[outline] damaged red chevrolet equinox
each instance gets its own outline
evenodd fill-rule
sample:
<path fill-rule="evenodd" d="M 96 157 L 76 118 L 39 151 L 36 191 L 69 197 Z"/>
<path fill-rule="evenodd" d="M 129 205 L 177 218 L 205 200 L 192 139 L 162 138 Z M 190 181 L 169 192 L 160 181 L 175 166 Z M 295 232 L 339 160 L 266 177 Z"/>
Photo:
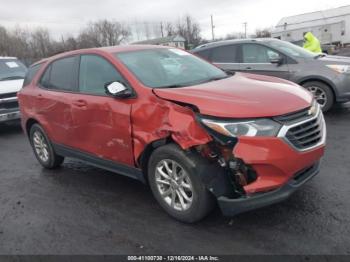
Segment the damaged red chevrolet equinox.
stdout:
<path fill-rule="evenodd" d="M 60 166 L 66 157 L 77 158 L 98 167 L 137 179 L 149 185 L 156 199 L 165 211 L 173 217 L 184 222 L 195 222 L 206 216 L 217 203 L 225 216 L 230 216 L 276 203 L 285 199 L 308 180 L 318 173 L 320 160 L 324 153 L 326 129 L 322 112 L 309 93 L 297 85 L 288 81 L 272 77 L 241 73 L 229 75 L 207 62 L 182 50 L 166 47 L 140 45 L 89 49 L 68 52 L 40 61 L 30 67 L 22 90 L 18 93 L 23 128 L 30 140 L 35 156 L 42 166 L 51 169 Z"/>

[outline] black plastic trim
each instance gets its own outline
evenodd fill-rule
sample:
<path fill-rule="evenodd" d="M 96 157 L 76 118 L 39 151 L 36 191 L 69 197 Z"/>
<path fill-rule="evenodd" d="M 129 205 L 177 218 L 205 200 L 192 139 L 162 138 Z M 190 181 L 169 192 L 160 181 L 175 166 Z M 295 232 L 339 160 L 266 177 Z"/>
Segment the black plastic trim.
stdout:
<path fill-rule="evenodd" d="M 143 174 L 141 170 L 137 168 L 118 163 L 110 160 L 100 158 L 94 155 L 75 149 L 62 145 L 53 143 L 54 151 L 59 155 L 66 157 L 70 157 L 78 159 L 87 163 L 93 166 L 113 172 L 129 177 L 133 178 L 140 181 L 144 183 L 146 182 Z"/>

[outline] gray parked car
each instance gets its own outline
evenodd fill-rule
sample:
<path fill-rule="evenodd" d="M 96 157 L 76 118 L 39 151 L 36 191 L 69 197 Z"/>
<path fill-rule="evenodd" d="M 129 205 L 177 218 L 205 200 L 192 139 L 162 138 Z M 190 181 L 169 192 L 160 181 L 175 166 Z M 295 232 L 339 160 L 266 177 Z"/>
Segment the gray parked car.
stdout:
<path fill-rule="evenodd" d="M 335 102 L 341 103 L 350 101 L 350 58 L 323 54 L 315 54 L 291 43 L 275 39 L 265 38 L 267 39 L 256 39 L 230 40 L 211 43 L 199 46 L 191 51 L 196 54 L 213 63 L 222 69 L 228 72 L 234 72 L 239 71 L 274 76 L 292 81 L 308 89 L 314 96 L 324 111 L 329 110 Z"/>

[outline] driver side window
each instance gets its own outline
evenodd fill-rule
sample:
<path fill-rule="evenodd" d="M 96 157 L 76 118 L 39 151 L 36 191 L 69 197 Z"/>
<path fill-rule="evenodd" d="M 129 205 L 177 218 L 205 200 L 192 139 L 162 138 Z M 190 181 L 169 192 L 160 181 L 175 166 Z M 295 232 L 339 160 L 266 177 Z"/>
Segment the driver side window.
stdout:
<path fill-rule="evenodd" d="M 122 77 L 112 64 L 105 59 L 97 55 L 82 55 L 80 60 L 79 77 L 79 90 L 81 93 L 99 95 L 106 95 L 105 88 L 105 84 L 116 81 L 124 82 Z"/>
<path fill-rule="evenodd" d="M 246 44 L 242 45 L 242 55 L 243 63 L 270 63 L 271 59 L 276 59 L 281 56 L 276 52 L 269 48 L 265 46 L 257 44 Z"/>

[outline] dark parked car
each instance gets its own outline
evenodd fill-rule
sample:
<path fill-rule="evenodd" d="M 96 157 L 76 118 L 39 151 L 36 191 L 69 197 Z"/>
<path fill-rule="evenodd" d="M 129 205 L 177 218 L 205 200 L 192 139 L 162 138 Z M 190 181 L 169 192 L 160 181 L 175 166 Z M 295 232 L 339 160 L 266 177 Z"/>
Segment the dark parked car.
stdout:
<path fill-rule="evenodd" d="M 229 72 L 240 71 L 273 76 L 286 79 L 294 82 L 308 89 L 314 96 L 321 106 L 323 111 L 329 110 L 335 102 L 340 103 L 350 101 L 350 58 L 323 54 L 315 54 L 291 43 L 275 39 L 251 39 L 222 41 L 206 44 L 198 47 L 193 50 L 194 53 L 215 64 L 224 70 Z"/>

